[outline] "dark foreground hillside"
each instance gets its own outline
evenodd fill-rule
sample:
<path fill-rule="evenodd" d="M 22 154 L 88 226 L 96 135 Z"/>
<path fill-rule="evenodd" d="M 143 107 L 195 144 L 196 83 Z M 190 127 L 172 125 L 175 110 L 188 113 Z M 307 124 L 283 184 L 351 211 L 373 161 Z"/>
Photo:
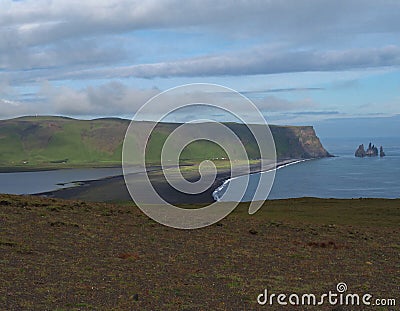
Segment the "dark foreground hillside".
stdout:
<path fill-rule="evenodd" d="M 298 199 L 267 202 L 257 214 L 247 216 L 244 203 L 235 212 L 219 223 L 203 229 L 191 231 L 171 229 L 155 223 L 133 206 L 58 200 L 35 197 L 0 195 L 0 310 L 293 310 L 293 307 L 270 306 L 258 307 L 256 297 L 266 288 L 275 293 L 325 293 L 336 288 L 336 283 L 345 282 L 350 293 L 371 293 L 374 297 L 398 299 L 400 279 L 400 228 L 400 200 L 336 200 Z M 353 307 L 336 308 L 328 305 L 309 308 L 313 310 L 360 310 Z M 366 310 L 396 310 L 388 307 L 380 309 L 376 307 Z M 295 310 L 307 310 L 306 306 Z"/>

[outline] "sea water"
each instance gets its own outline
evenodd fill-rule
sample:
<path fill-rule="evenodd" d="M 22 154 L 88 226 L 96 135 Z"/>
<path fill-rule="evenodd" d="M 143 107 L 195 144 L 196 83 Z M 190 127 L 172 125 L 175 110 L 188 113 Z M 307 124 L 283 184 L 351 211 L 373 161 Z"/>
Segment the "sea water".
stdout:
<path fill-rule="evenodd" d="M 357 158 L 353 155 L 360 144 L 368 145 L 370 141 L 364 138 L 327 138 L 322 140 L 326 149 L 337 157 L 305 161 L 282 167 L 276 171 L 274 183 L 270 192 L 267 186 L 256 198 L 254 194 L 260 179 L 260 174 L 272 174 L 268 172 L 250 175 L 249 184 L 241 201 L 294 198 L 301 197 L 336 198 L 400 198 L 400 138 L 374 138 L 371 142 L 379 147 L 383 146 L 387 156 L 383 158 L 378 157 L 370 158 Z M 214 198 L 225 202 L 224 193 L 229 183 L 234 182 L 240 184 L 237 179 L 244 178 L 239 176 L 235 181 L 227 181 L 214 192 Z M 264 185 L 260 184 L 261 190 Z"/>

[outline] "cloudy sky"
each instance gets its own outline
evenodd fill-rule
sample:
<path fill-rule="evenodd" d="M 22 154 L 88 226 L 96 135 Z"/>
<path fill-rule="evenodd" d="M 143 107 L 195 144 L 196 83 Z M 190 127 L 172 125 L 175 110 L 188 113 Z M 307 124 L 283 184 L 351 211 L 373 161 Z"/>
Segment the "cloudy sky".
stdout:
<path fill-rule="evenodd" d="M 130 118 L 146 100 L 168 88 L 187 83 L 204 82 L 221 84 L 243 93 L 258 104 L 270 122 L 281 124 L 317 123 L 329 119 L 354 118 L 396 118 L 400 111 L 400 0 L 370 1 L 366 0 L 250 1 L 188 0 L 184 1 L 80 0 L 0 0 L 0 118 L 38 114 L 54 114 L 86 118 L 101 116 L 120 116 Z"/>

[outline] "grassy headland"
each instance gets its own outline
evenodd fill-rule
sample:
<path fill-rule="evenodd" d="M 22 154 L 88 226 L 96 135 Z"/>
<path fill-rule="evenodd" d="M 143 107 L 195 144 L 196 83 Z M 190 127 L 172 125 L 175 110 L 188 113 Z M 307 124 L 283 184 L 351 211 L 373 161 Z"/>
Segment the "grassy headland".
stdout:
<path fill-rule="evenodd" d="M 0 169 L 4 171 L 50 169 L 77 167 L 104 167 L 121 165 L 121 157 L 123 141 L 130 120 L 114 119 L 77 120 L 63 117 L 40 117 L 24 117 L 0 121 Z M 312 127 L 269 126 L 275 141 L 278 159 L 324 157 L 329 155 L 321 144 Z M 219 159 L 227 157 L 224 150 L 217 145 L 206 141 L 196 141 L 185 148 L 181 156 L 183 162 L 198 162 L 207 159 Z M 170 133 L 181 124 L 172 123 L 159 123 L 152 134 L 147 148 L 146 159 L 150 165 L 158 164 L 163 143 Z M 234 123 L 225 123 L 241 140 L 245 146 L 249 159 L 259 159 L 259 151 L 255 140 L 251 133 L 245 125 Z M 150 122 L 142 122 L 143 127 L 148 126 Z M 142 143 L 137 136 L 137 143 Z"/>

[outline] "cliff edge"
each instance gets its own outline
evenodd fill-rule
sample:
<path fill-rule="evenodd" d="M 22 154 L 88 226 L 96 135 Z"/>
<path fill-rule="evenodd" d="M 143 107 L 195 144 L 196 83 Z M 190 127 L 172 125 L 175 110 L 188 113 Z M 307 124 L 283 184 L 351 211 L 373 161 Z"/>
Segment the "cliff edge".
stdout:
<path fill-rule="evenodd" d="M 271 126 L 271 131 L 275 139 L 277 149 L 278 157 L 295 158 L 303 158 L 307 159 L 312 158 L 316 158 L 333 157 L 323 146 L 313 127 L 311 126 Z M 281 139 L 277 139 L 278 136 Z"/>

